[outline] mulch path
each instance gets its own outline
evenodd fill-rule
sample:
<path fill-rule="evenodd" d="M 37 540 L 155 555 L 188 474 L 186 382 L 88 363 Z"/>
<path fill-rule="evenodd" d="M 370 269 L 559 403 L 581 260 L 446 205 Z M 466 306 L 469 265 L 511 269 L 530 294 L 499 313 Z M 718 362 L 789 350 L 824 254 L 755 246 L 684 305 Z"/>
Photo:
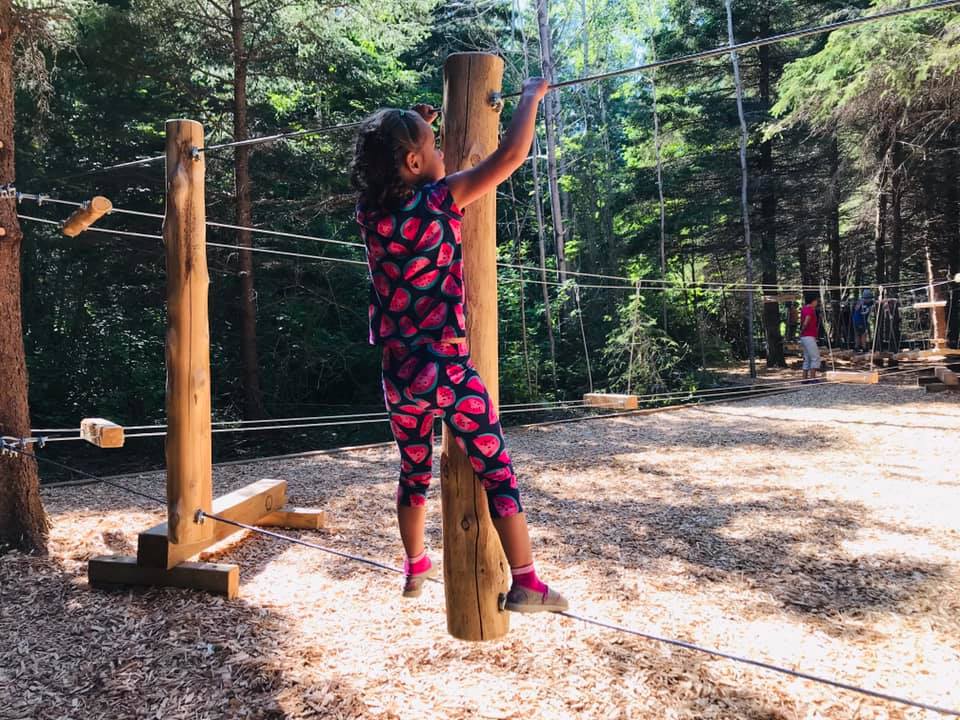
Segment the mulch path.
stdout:
<path fill-rule="evenodd" d="M 912 386 L 812 386 L 795 393 L 670 412 L 515 430 L 508 434 L 521 477 L 541 575 L 563 590 L 581 614 L 949 707 L 960 707 L 960 477 L 957 473 L 960 403 L 956 394 L 927 395 Z M 243 533 L 209 558 L 241 565 L 241 597 L 235 601 L 183 590 L 90 591 L 85 580 L 87 558 L 104 553 L 135 554 L 136 533 L 163 518 L 153 505 L 107 485 L 48 488 L 42 493 L 53 524 L 49 558 L 0 555 L 0 719 L 12 718 L 607 718 L 852 719 L 921 718 L 938 716 L 552 616 L 513 616 L 507 639 L 483 644 L 460 643 L 446 635 L 442 588 L 430 585 L 415 602 L 400 598 L 400 578 L 313 550 Z M 402 560 L 392 507 L 395 461 L 393 449 L 379 449 L 214 468 L 218 495 L 267 476 L 288 479 L 291 503 L 329 509 L 332 527 L 300 537 L 395 564 Z M 427 539 L 435 558 L 442 557 L 438 493 L 433 493 Z M 122 481 L 141 491 L 163 494 L 163 475 L 145 474 Z"/>

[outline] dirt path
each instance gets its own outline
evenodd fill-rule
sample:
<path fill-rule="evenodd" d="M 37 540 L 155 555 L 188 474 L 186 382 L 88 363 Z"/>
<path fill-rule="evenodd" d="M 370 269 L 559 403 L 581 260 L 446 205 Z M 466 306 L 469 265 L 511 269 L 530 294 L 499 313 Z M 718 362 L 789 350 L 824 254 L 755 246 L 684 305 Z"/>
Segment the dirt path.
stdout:
<path fill-rule="evenodd" d="M 562 589 L 583 614 L 946 706 L 960 707 L 960 475 L 960 405 L 955 394 L 927 396 L 913 387 L 875 386 L 814 386 L 792 394 L 646 416 L 617 418 L 515 431 L 509 436 L 523 484 L 542 575 Z M 248 536 L 212 557 L 241 564 L 241 598 L 233 602 L 186 591 L 90 592 L 85 581 L 85 560 L 93 554 L 135 552 L 136 533 L 161 517 L 154 507 L 108 486 L 78 486 L 44 490 L 54 528 L 49 559 L 0 556 L 0 716 L 6 718 L 804 718 L 920 718 L 936 716 L 553 617 L 514 617 L 507 640 L 478 646 L 446 636 L 441 587 L 429 587 L 417 602 L 399 598 L 399 578 L 304 548 Z M 286 478 L 292 502 L 327 507 L 335 520 L 334 528 L 302 537 L 397 564 L 401 561 L 391 505 L 395 472 L 393 450 L 378 449 L 270 463 L 217 468 L 217 494 L 264 477 Z M 428 517 L 429 545 L 441 556 L 437 492 Z M 137 489 L 162 493 L 163 476 L 152 474 L 128 481 Z"/>

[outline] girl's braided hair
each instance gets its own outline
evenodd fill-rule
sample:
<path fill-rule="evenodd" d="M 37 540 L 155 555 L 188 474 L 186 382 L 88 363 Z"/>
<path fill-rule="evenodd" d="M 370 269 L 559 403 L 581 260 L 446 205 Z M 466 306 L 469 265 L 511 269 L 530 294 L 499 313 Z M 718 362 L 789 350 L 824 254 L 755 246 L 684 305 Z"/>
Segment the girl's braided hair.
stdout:
<path fill-rule="evenodd" d="M 419 127 L 415 111 L 388 108 L 380 110 L 364 120 L 358 132 L 353 160 L 351 166 L 351 185 L 358 191 L 360 204 L 371 210 L 380 208 L 395 209 L 409 196 L 413 189 L 402 180 L 399 169 L 407 153 L 417 151 Z"/>

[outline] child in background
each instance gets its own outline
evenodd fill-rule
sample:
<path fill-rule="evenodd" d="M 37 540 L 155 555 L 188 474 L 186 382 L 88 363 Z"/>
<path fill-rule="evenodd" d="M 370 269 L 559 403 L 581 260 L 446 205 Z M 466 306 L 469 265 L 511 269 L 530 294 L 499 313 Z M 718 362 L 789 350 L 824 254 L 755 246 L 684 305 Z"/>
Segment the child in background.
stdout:
<path fill-rule="evenodd" d="M 852 313 L 852 322 L 854 333 L 854 339 L 855 351 L 861 353 L 866 352 L 869 346 L 868 342 L 869 328 L 869 316 L 872 310 L 873 304 L 873 294 L 871 289 L 863 289 L 861 296 L 854 305 Z"/>
<path fill-rule="evenodd" d="M 560 611 L 567 609 L 567 600 L 540 580 L 535 571 L 530 540 L 515 475 L 498 418 L 486 388 L 473 365 L 466 342 L 460 224 L 463 208 L 496 188 L 523 163 L 531 146 L 539 103 L 548 89 L 542 77 L 526 80 L 511 124 L 497 150 L 473 168 L 445 176 L 443 157 L 430 124 L 439 114 L 429 105 L 417 105 L 414 110 L 382 109 L 365 120 L 358 133 L 351 180 L 358 193 L 357 219 L 365 246 L 372 284 L 369 311 L 369 343 L 381 346 L 383 393 L 401 458 L 397 502 L 398 524 L 406 556 L 404 597 L 418 597 L 424 581 L 436 573 L 424 545 L 425 504 L 432 473 L 434 417 L 442 417 L 479 477 L 486 492 L 490 513 L 509 563 L 513 580 L 505 608 L 517 612 Z"/>

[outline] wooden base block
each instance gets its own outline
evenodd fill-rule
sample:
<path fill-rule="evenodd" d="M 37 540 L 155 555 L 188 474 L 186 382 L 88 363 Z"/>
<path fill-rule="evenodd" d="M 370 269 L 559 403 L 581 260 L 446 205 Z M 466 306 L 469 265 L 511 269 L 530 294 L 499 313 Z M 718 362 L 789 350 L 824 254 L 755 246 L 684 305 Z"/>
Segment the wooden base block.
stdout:
<path fill-rule="evenodd" d="M 945 392 L 951 388 L 945 384 L 937 382 L 925 384 L 925 391 L 928 393 L 934 393 Z"/>
<path fill-rule="evenodd" d="M 256 525 L 264 527 L 279 527 L 293 529 L 321 529 L 327 524 L 327 512 L 316 509 L 294 507 L 296 508 L 285 508 L 270 513 L 257 521 Z"/>
<path fill-rule="evenodd" d="M 917 379 L 917 386 L 923 387 L 932 384 L 940 384 L 940 381 L 934 376 L 918 376 Z"/>
<path fill-rule="evenodd" d="M 200 590 L 220 594 L 232 599 L 237 597 L 239 589 L 239 567 L 235 565 L 197 562 L 186 562 L 170 569 L 140 566 L 135 558 L 123 556 L 101 556 L 90 559 L 88 566 L 88 579 L 91 586 L 103 589 L 123 587 L 132 585 L 174 587 Z"/>
<path fill-rule="evenodd" d="M 627 410 L 638 409 L 638 399 L 636 395 L 613 394 L 603 393 L 588 393 L 583 396 L 584 403 L 588 406 L 592 407 L 611 408 Z"/>
<path fill-rule="evenodd" d="M 960 375 L 944 367 L 939 367 L 935 369 L 935 376 L 937 380 L 948 386 L 960 386 Z"/>
<path fill-rule="evenodd" d="M 232 534 L 238 532 L 240 528 L 207 518 L 206 522 L 213 523 L 213 534 L 210 539 L 196 543 L 178 544 L 170 542 L 167 536 L 167 523 L 162 523 L 138 534 L 138 563 L 145 567 L 171 569 Z M 228 519 L 249 524 L 256 524 L 263 517 L 282 507 L 286 501 L 286 480 L 264 479 L 215 499 L 212 506 L 212 513 Z"/>
<path fill-rule="evenodd" d="M 854 372 L 828 371 L 825 378 L 830 382 L 834 382 L 858 384 L 875 384 L 879 383 L 879 373 L 875 371 L 871 372 Z"/>

